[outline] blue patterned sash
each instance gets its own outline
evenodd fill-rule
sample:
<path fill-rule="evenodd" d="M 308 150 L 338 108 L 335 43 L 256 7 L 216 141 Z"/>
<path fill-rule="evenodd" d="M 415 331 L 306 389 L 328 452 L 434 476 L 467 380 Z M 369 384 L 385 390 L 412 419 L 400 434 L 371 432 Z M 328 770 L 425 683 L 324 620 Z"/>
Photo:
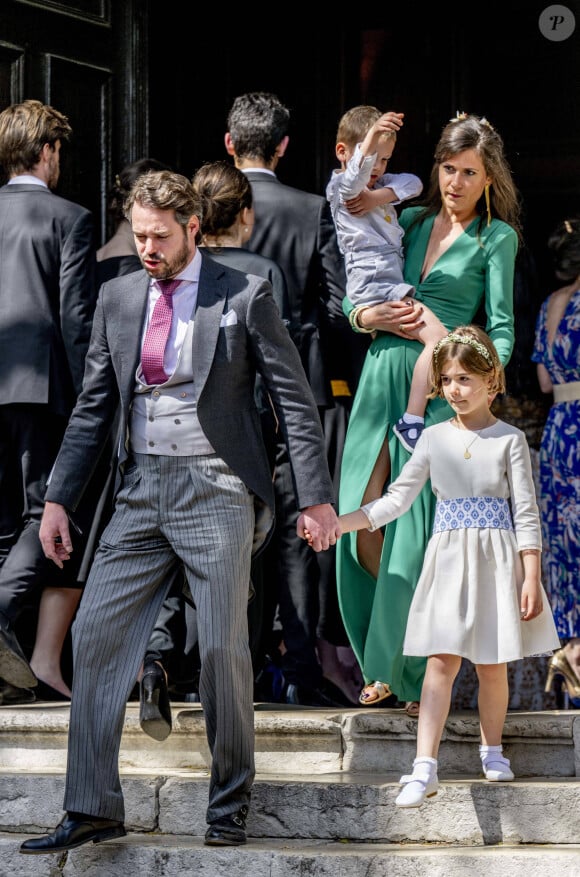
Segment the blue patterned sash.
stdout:
<path fill-rule="evenodd" d="M 505 498 L 485 497 L 471 497 L 446 500 L 438 500 L 436 504 L 433 533 L 449 530 L 469 528 L 494 528 L 510 530 L 514 530 L 509 504 Z"/>

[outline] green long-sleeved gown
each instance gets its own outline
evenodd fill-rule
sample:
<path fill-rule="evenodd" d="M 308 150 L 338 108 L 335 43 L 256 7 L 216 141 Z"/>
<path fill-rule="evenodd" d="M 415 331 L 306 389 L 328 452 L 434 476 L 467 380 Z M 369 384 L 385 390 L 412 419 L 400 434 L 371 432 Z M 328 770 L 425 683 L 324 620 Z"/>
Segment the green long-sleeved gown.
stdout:
<path fill-rule="evenodd" d="M 429 481 L 406 514 L 386 526 L 379 575 L 377 581 L 358 564 L 355 532 L 343 535 L 337 545 L 337 579 L 339 602 L 345 627 L 366 682 L 385 681 L 401 701 L 419 700 L 426 659 L 403 656 L 402 649 L 410 603 L 421 571 L 425 549 L 431 533 L 435 502 Z M 483 303 L 486 314 L 486 328 L 504 365 L 509 360 L 514 342 L 513 288 L 517 235 L 507 223 L 493 219 L 488 227 L 476 218 L 437 261 L 423 281 L 420 274 L 435 216 L 431 216 L 410 227 L 411 220 L 422 208 L 412 207 L 401 212 L 400 220 L 405 230 L 405 280 L 415 286 L 417 299 L 425 303 L 449 330 L 472 321 Z M 392 334 L 379 332 L 367 353 L 349 421 L 340 473 L 339 512 L 344 513 L 359 507 L 386 433 L 391 457 L 391 480 L 395 479 L 409 456 L 391 430 L 406 409 L 413 369 L 421 349 L 420 342 L 402 339 Z M 426 426 L 453 416 L 450 408 L 443 399 L 430 400 L 425 419 Z"/>

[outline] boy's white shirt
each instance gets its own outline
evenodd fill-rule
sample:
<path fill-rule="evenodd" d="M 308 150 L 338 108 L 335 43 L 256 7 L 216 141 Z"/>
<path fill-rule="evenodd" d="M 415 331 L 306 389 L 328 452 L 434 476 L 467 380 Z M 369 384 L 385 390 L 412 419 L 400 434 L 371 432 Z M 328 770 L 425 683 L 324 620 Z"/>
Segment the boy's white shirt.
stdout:
<path fill-rule="evenodd" d="M 423 188 L 421 180 L 413 174 L 384 174 L 376 182 L 373 189 L 391 187 L 398 200 L 377 207 L 361 217 L 353 217 L 345 207 L 345 201 L 355 197 L 367 186 L 376 158 L 376 153 L 363 158 L 360 144 L 357 145 L 344 171 L 338 170 L 333 171 L 326 189 L 326 195 L 330 205 L 337 232 L 339 246 L 343 254 L 377 249 L 380 251 L 401 249 L 404 232 L 399 223 L 395 206 L 420 194 Z"/>

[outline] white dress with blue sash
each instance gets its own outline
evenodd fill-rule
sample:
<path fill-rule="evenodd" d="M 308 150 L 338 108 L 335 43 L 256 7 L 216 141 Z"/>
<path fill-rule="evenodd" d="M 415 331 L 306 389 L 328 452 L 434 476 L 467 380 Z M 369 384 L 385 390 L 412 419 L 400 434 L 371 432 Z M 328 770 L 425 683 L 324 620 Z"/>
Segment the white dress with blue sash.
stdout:
<path fill-rule="evenodd" d="M 426 428 L 409 460 L 383 497 L 363 507 L 373 530 L 406 513 L 429 478 L 437 501 L 433 532 L 426 549 L 421 573 L 410 608 L 403 650 L 405 655 L 456 654 L 480 664 L 497 664 L 529 656 L 549 654 L 560 645 L 547 595 L 543 592 L 543 613 L 529 622 L 520 621 L 520 595 L 524 576 L 520 550 L 541 547 L 541 532 L 529 450 L 524 432 L 500 420 L 478 433 L 459 429 L 449 420 Z"/>

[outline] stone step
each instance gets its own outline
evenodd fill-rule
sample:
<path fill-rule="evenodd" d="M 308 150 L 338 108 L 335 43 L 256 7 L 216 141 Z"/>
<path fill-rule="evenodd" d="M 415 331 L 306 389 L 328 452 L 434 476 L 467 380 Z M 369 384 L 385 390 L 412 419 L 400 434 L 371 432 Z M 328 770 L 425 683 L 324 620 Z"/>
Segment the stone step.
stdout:
<path fill-rule="evenodd" d="M 580 846 L 532 846 L 462 847 L 386 844 L 346 844 L 329 841 L 277 840 L 251 840 L 246 847 L 226 848 L 204 848 L 202 838 L 189 836 L 171 837 L 129 835 L 125 838 L 96 845 L 90 844 L 63 855 L 23 856 L 17 851 L 24 836 L 0 835 L 0 877 L 127 877 L 191 877 L 196 874 L 208 877 L 362 877 L 495 877 L 580 877 Z"/>
<path fill-rule="evenodd" d="M 508 714 L 503 745 L 518 778 L 511 784 L 488 783 L 481 776 L 478 754 L 479 726 L 475 712 L 455 713 L 449 716 L 441 749 L 439 793 L 418 809 L 402 810 L 394 805 L 400 773 L 408 772 L 414 753 L 417 724 L 401 710 L 380 708 L 347 710 L 291 709 L 257 704 L 255 713 L 257 774 L 248 821 L 248 846 L 239 848 L 221 849 L 203 847 L 209 764 L 202 709 L 196 704 L 173 704 L 174 732 L 161 744 L 142 733 L 138 721 L 138 704 L 128 704 L 120 760 L 129 837 L 99 845 L 90 844 L 62 856 L 23 856 L 17 852 L 22 839 L 52 829 L 62 814 L 69 706 L 40 704 L 0 708 L 0 868 L 0 877 L 80 877 L 133 877 L 188 877 L 195 872 L 212 877 L 305 877 L 468 877 L 580 877 L 580 711 L 516 712 Z"/>
<path fill-rule="evenodd" d="M 417 721 L 407 716 L 403 709 L 379 708 L 334 710 L 303 708 L 281 709 L 277 706 L 257 704 L 255 711 L 256 764 L 258 773 L 315 775 L 341 772 L 408 773 L 415 753 Z M 580 710 L 508 712 L 503 735 L 504 750 L 517 777 L 580 777 Z M 49 768 L 65 770 L 69 711 L 68 705 L 31 704 L 17 707 L 0 706 L 0 770 L 19 768 L 42 770 Z M 121 767 L 156 771 L 178 769 L 205 770 L 209 765 L 203 712 L 199 704 L 172 704 L 174 731 L 166 741 L 159 743 L 146 736 L 139 727 L 139 704 L 128 703 L 120 756 Z M 476 776 L 481 772 L 478 751 L 479 723 L 476 711 L 451 713 L 446 724 L 439 756 L 440 775 Z"/>
<path fill-rule="evenodd" d="M 380 843 L 437 843 L 470 845 L 511 844 L 580 844 L 579 785 L 574 778 L 519 780 L 509 783 L 492 783 L 471 777 L 441 780 L 438 793 L 419 808 L 409 809 L 396 808 L 394 801 L 400 789 L 397 776 L 344 773 L 323 775 L 308 780 L 303 776 L 257 775 L 247 827 L 249 836 L 262 839 L 292 839 Z M 202 835 L 206 830 L 205 817 L 208 789 L 208 772 L 177 771 L 160 774 L 124 770 L 121 777 L 126 806 L 126 828 L 135 832 L 156 832 L 171 836 Z M 37 834 L 53 828 L 61 817 L 65 775 L 61 772 L 3 771 L 0 775 L 0 831 Z"/>

